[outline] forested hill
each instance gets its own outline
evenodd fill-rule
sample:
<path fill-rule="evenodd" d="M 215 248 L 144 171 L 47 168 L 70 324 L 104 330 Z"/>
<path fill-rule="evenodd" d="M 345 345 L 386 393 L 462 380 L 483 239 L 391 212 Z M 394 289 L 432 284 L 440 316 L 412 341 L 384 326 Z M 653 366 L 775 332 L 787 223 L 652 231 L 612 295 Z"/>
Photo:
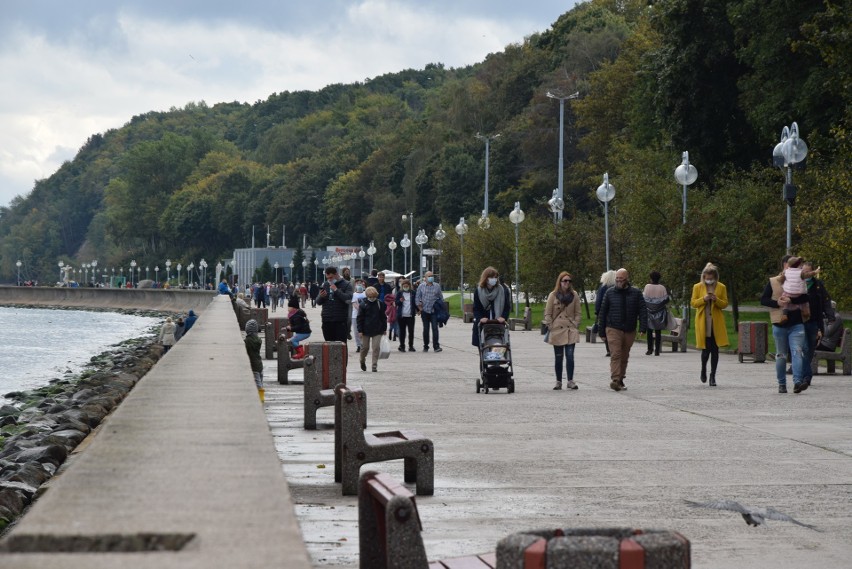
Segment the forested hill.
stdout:
<path fill-rule="evenodd" d="M 19 259 L 26 278 L 55 281 L 60 260 L 76 265 L 97 258 L 100 266 L 161 265 L 165 259 L 218 260 L 251 243 L 252 226 L 273 228 L 273 242 L 281 243 L 281 226 L 287 226 L 288 244 L 304 238 L 312 245 L 376 242 L 379 266 L 387 265 L 389 237 L 402 238 L 401 213 L 414 212 L 415 225 L 431 235 L 442 222 L 449 235 L 443 244 L 446 275 L 459 274 L 458 241 L 452 229 L 464 215 L 472 227 L 465 239 L 466 280 L 474 281 L 484 265 L 493 264 L 508 276 L 513 268 L 514 239 L 507 215 L 518 201 L 527 215 L 519 245 L 526 259 L 521 280 L 528 291 L 552 289 L 554 267 L 570 268 L 589 287 L 605 266 L 603 212 L 594 195 L 605 171 L 618 191 L 609 209 L 612 264 L 630 266 L 642 281 L 650 268 L 658 268 L 676 292 L 693 282 L 708 259 L 718 263 L 736 293 L 752 298 L 784 252 L 785 216 L 781 192 L 783 173 L 772 166 L 771 155 L 783 127 L 796 120 L 810 149 L 805 171 L 795 171 L 794 250 L 821 262 L 828 284 L 848 282 L 850 275 L 850 149 L 850 28 L 848 0 L 791 3 L 787 0 L 591 0 L 558 17 L 551 29 L 514 43 L 470 68 L 448 69 L 439 63 L 312 92 L 281 92 L 255 103 L 190 104 L 178 109 L 135 116 L 121 128 L 92 135 L 73 160 L 0 211 L 0 281 L 14 281 Z M 546 203 L 557 183 L 560 104 L 546 94 L 580 96 L 565 105 L 565 221 L 551 224 Z M 688 224 L 682 225 L 682 190 L 671 175 L 686 149 L 700 176 L 689 189 Z M 490 144 L 490 204 L 492 228 L 486 233 L 475 226 L 483 206 L 485 145 L 476 135 L 501 135 Z"/>

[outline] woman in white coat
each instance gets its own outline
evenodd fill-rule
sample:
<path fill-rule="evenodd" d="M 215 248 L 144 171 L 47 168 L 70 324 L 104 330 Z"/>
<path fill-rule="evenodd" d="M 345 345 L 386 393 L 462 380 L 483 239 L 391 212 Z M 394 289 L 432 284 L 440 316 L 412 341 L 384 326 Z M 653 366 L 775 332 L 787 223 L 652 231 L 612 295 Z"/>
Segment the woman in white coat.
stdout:
<path fill-rule="evenodd" d="M 176 343 L 175 333 L 177 328 L 171 317 L 167 317 L 165 322 L 161 329 L 159 339 L 160 342 L 164 348 L 163 354 L 167 353 L 172 346 Z"/>

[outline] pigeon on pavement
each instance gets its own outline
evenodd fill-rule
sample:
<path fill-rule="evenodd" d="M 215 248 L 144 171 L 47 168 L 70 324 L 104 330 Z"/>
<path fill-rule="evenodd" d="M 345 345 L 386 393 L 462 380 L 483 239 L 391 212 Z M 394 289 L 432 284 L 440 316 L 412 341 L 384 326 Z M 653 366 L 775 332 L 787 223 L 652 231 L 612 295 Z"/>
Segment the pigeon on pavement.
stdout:
<path fill-rule="evenodd" d="M 783 513 L 771 508 L 753 508 L 742 505 L 735 501 L 729 500 L 719 500 L 703 503 L 684 500 L 691 507 L 697 507 L 722 510 L 727 510 L 740 513 L 745 521 L 750 526 L 756 526 L 765 524 L 766 520 L 786 521 L 817 531 L 821 531 L 812 525 L 803 523 Z"/>

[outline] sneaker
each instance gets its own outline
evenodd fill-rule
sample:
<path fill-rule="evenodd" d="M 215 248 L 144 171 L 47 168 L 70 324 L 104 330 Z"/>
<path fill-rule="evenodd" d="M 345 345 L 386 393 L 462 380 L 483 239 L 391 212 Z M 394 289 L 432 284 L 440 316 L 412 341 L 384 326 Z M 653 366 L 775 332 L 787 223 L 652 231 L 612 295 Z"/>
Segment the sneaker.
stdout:
<path fill-rule="evenodd" d="M 406 351 L 405 346 L 399 346 L 397 350 L 404 353 Z"/>
<path fill-rule="evenodd" d="M 416 352 L 416 348 L 415 350 L 414 346 L 409 346 L 408 351 L 411 352 Z"/>
<path fill-rule="evenodd" d="M 624 384 L 624 380 L 623 378 L 619 380 L 619 383 L 621 390 L 625 391 L 627 390 L 627 386 Z"/>
<path fill-rule="evenodd" d="M 424 346 L 423 351 L 423 352 L 427 352 L 429 351 L 429 347 L 428 346 Z"/>
<path fill-rule="evenodd" d="M 435 347 L 433 351 L 437 353 L 440 352 L 442 352 L 442 348 L 441 347 L 437 347 L 436 349 Z"/>
<path fill-rule="evenodd" d="M 562 382 L 558 380 L 553 388 L 553 390 L 561 390 L 562 388 Z"/>
<path fill-rule="evenodd" d="M 804 380 L 800 383 L 800 390 L 803 391 L 807 390 L 809 388 L 810 384 L 810 383 Z"/>
<path fill-rule="evenodd" d="M 620 382 L 616 380 L 612 380 L 610 384 L 610 388 L 615 391 L 621 391 L 622 389 Z"/>
<path fill-rule="evenodd" d="M 810 387 L 811 385 L 812 378 L 804 378 L 803 381 L 803 383 Z"/>
<path fill-rule="evenodd" d="M 361 361 L 360 363 L 360 367 L 362 371 L 366 371 L 366 365 L 365 361 Z"/>
<path fill-rule="evenodd" d="M 778 389 L 778 393 L 783 394 L 789 393 L 788 392 L 786 386 L 787 385 L 779 385 Z"/>
<path fill-rule="evenodd" d="M 579 388 L 573 380 L 569 380 L 566 384 L 566 389 L 576 390 Z"/>
<path fill-rule="evenodd" d="M 797 394 L 801 392 L 803 390 L 802 388 L 802 384 L 801 382 L 799 383 L 794 384 L 794 387 L 793 392 Z"/>
<path fill-rule="evenodd" d="M 377 372 L 377 365 L 373 365 L 372 368 L 372 372 Z"/>

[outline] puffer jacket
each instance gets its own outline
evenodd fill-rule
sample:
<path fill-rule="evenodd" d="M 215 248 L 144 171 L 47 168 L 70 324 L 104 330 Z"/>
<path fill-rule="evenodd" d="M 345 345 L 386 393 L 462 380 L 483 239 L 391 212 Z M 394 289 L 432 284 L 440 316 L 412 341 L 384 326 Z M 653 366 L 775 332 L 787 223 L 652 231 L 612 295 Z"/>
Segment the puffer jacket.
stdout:
<path fill-rule="evenodd" d="M 323 282 L 322 289 L 326 291 L 327 296 L 318 295 L 316 303 L 322 306 L 321 318 L 323 322 L 349 322 L 351 317 L 351 304 L 353 293 L 352 285 L 346 280 L 341 278 L 335 284 L 338 290 L 331 292 L 328 281 Z"/>
<path fill-rule="evenodd" d="M 642 291 L 629 285 L 625 288 L 611 287 L 605 294 L 598 316 L 598 327 L 600 335 L 605 335 L 605 328 L 612 328 L 626 332 L 635 331 L 638 319 L 640 332 L 645 333 L 647 329 L 647 311 Z"/>
<path fill-rule="evenodd" d="M 387 331 L 387 323 L 385 311 L 386 305 L 377 300 L 371 301 L 364 299 L 361 304 L 356 321 L 357 331 L 362 334 L 368 337 L 372 337 L 382 335 Z"/>

